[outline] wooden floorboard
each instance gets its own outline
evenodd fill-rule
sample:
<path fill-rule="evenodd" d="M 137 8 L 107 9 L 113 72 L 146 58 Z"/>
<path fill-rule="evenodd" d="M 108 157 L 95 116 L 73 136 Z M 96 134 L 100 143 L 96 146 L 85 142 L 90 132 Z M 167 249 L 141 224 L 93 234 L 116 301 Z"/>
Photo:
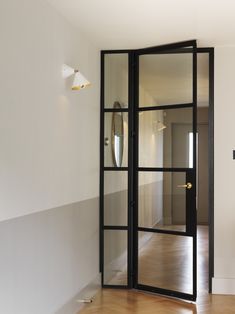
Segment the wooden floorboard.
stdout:
<path fill-rule="evenodd" d="M 235 314 L 235 296 L 230 296 L 212 295 L 208 293 L 208 230 L 206 226 L 200 226 L 198 229 L 198 296 L 196 304 L 184 301 L 146 293 L 134 290 L 101 289 L 94 298 L 92 304 L 86 304 L 79 314 L 127 314 L 131 313 L 142 314 L 193 314 L 197 313 L 212 314 Z M 151 262 L 158 259 L 159 251 L 155 249 L 159 244 L 159 238 L 154 237 L 142 251 L 141 257 L 143 264 L 143 270 L 139 277 L 153 284 L 157 284 L 167 285 L 167 278 L 163 273 L 155 271 L 164 265 Z M 169 240 L 166 236 L 166 239 L 162 239 L 164 246 L 168 247 L 166 251 L 162 250 L 164 256 L 163 261 L 168 258 L 172 259 L 173 254 L 179 250 L 174 246 L 181 243 L 177 243 L 166 245 Z M 179 281 L 170 279 L 169 288 L 176 283 L 179 287 L 188 289 L 187 283 L 182 283 Z M 175 272 L 175 278 L 179 278 L 180 270 L 180 263 L 178 263 Z M 170 263 L 168 270 L 172 271 Z M 122 275 L 120 274 L 120 280 Z"/>
<path fill-rule="evenodd" d="M 124 290 L 102 289 L 95 297 L 93 302 L 84 306 L 84 307 L 78 314 L 128 314 L 132 313 L 141 314 L 191 314 L 199 313 L 208 314 L 235 314 L 235 296 L 231 296 L 209 295 L 208 293 L 200 294 L 195 304 L 175 299 L 172 299 L 161 296 L 148 294 L 132 290 Z"/>

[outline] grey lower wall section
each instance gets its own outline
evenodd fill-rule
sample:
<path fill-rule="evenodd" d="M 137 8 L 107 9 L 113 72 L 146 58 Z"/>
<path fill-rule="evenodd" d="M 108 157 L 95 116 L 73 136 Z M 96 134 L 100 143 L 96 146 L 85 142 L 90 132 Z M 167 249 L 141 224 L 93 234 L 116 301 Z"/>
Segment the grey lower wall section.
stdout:
<path fill-rule="evenodd" d="M 127 285 L 127 259 L 128 235 L 126 230 L 104 230 L 104 283 L 111 285 Z M 163 219 L 163 198 L 162 194 L 163 190 L 163 182 L 162 181 L 153 182 L 146 184 L 139 185 L 139 226 L 146 227 L 152 227 Z M 127 189 L 113 193 L 107 194 L 104 197 L 104 221 L 106 225 L 112 225 L 116 226 L 120 225 L 127 226 L 128 204 Z M 139 235 L 139 241 L 142 246 L 147 238 L 149 239 L 144 232 Z"/>
<path fill-rule="evenodd" d="M 85 287 L 99 277 L 99 221 L 98 198 L 88 200 L 48 210 L 6 221 L 0 222 L 0 313 L 9 314 L 47 314 L 62 313 L 64 308 L 68 309 L 66 314 L 75 314 L 80 305 L 76 305 L 74 297 Z"/>

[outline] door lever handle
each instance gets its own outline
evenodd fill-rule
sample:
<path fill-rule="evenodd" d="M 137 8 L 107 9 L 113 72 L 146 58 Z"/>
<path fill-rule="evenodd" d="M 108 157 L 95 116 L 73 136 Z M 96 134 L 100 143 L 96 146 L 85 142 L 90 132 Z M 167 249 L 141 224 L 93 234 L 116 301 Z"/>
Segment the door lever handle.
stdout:
<path fill-rule="evenodd" d="M 177 185 L 178 188 L 184 188 L 191 189 L 192 187 L 192 183 L 190 182 L 187 183 L 182 185 Z"/>

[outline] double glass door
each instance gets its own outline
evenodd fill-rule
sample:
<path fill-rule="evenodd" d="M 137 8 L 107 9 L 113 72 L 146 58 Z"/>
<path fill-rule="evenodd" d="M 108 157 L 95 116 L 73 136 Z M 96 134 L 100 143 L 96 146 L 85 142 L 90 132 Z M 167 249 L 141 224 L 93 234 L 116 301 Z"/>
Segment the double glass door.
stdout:
<path fill-rule="evenodd" d="M 101 141 L 100 214 L 100 262 L 103 287 L 133 288 L 191 300 L 196 300 L 196 147 L 197 57 L 196 40 L 131 51 L 103 51 L 101 63 Z"/>

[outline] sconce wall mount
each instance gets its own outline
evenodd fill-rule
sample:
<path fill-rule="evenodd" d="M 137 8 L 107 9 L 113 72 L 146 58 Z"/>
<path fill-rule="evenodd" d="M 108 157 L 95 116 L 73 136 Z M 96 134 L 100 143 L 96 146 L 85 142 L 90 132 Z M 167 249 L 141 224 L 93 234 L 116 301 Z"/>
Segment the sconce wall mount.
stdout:
<path fill-rule="evenodd" d="M 73 75 L 74 75 L 74 78 L 71 90 L 78 90 L 83 89 L 91 84 L 81 73 L 78 69 L 74 69 L 71 67 L 65 64 L 63 64 L 62 69 L 62 77 L 65 79 Z"/>

